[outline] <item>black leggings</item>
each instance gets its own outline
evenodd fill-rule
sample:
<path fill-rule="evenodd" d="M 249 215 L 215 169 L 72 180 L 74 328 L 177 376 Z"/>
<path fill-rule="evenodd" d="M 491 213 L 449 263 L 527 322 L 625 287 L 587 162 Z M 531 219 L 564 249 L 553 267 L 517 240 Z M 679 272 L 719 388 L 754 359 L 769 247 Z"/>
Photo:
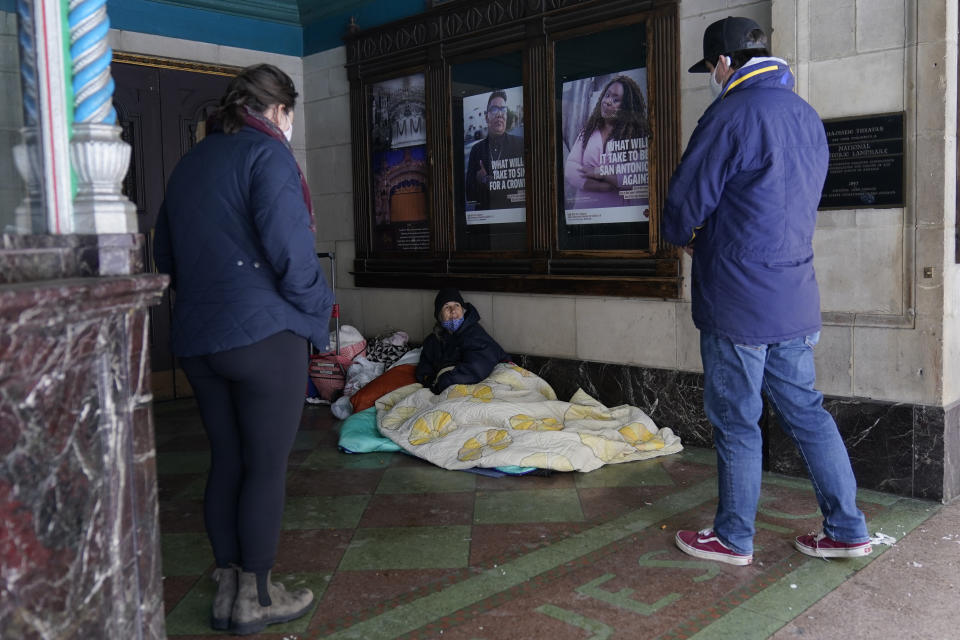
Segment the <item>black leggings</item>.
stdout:
<path fill-rule="evenodd" d="M 290 332 L 281 332 L 251 345 L 209 355 L 181 358 L 181 364 L 194 391 L 211 449 L 211 462 L 204 499 L 204 519 L 217 566 L 226 567 L 233 562 L 246 571 L 262 573 L 272 568 L 275 559 L 284 505 L 287 463 L 302 414 L 307 374 L 308 354 L 306 340 Z"/>

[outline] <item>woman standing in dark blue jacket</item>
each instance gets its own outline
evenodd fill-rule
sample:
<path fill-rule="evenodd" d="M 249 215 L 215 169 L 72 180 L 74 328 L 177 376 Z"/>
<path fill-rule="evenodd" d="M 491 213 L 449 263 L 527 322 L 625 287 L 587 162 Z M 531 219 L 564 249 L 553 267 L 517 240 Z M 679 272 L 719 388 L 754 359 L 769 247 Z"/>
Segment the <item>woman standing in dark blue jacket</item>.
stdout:
<path fill-rule="evenodd" d="M 158 270 L 169 274 L 176 293 L 172 332 L 173 348 L 194 390 L 211 448 L 211 462 L 204 499 L 205 523 L 215 558 L 218 589 L 213 605 L 211 626 L 241 634 L 255 633 L 267 625 L 296 618 L 309 611 L 314 597 L 308 588 L 290 592 L 270 581 L 282 519 L 287 461 L 301 417 L 307 374 L 308 340 L 321 350 L 327 349 L 329 319 L 334 298 L 316 258 L 309 192 L 289 145 L 297 93 L 290 77 L 274 66 L 263 64 L 244 69 L 230 84 L 210 125 L 211 133 L 182 158 L 170 178 L 156 227 L 155 252 Z"/>
<path fill-rule="evenodd" d="M 435 298 L 435 316 L 437 323 L 432 334 L 424 340 L 420 359 L 415 374 L 417 381 L 437 394 L 453 384 L 474 384 L 486 378 L 498 363 L 508 361 L 509 357 L 497 342 L 479 324 L 480 316 L 472 304 L 465 303 L 459 291 L 454 288 L 445 288 L 440 290 Z"/>

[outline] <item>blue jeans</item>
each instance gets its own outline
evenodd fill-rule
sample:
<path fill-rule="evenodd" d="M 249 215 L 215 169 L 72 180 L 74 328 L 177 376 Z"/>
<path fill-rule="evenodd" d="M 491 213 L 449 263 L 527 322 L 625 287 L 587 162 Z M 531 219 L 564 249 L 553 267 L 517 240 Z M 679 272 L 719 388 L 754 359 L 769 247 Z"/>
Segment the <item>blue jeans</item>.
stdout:
<path fill-rule="evenodd" d="M 819 333 L 774 344 L 742 345 L 717 335 L 701 332 L 701 355 L 704 368 L 704 403 L 706 414 L 714 428 L 714 438 L 718 459 L 718 482 L 719 502 L 713 527 L 718 539 L 738 553 L 752 554 L 755 529 L 754 524 L 761 487 L 762 463 L 762 435 L 758 424 L 762 413 L 761 391 L 766 392 L 784 430 L 794 441 L 807 467 L 824 520 L 824 531 L 832 539 L 850 544 L 869 540 L 864 516 L 856 504 L 856 482 L 845 446 L 833 418 L 822 406 L 822 394 L 814 389 L 815 374 L 813 348 L 819 339 Z"/>

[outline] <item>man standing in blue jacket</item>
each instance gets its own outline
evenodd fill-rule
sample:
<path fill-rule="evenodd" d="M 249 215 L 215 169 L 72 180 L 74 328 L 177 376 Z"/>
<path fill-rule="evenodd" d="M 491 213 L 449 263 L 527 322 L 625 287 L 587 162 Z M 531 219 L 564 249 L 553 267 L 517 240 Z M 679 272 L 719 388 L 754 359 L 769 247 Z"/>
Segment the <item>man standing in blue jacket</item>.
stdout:
<path fill-rule="evenodd" d="M 845 446 L 832 416 L 822 407 L 822 394 L 814 389 L 814 349 L 821 329 L 819 294 L 814 270 L 812 244 L 818 205 L 828 165 L 828 149 L 823 126 L 815 110 L 793 92 L 794 80 L 787 62 L 770 56 L 765 34 L 752 19 L 729 17 L 707 26 L 703 40 L 704 57 L 688 71 L 707 73 L 715 98 L 700 120 L 670 183 L 661 226 L 665 240 L 683 247 L 692 257 L 692 314 L 701 335 L 705 411 L 712 424 L 718 459 L 718 505 L 712 529 L 676 533 L 677 547 L 695 557 L 746 566 L 753 561 L 754 524 L 761 486 L 762 438 L 759 426 L 764 391 L 807 466 L 824 520 L 822 532 L 796 537 L 794 545 L 804 554 L 822 557 L 856 557 L 871 553 L 864 516 L 855 503 L 856 483 Z"/>

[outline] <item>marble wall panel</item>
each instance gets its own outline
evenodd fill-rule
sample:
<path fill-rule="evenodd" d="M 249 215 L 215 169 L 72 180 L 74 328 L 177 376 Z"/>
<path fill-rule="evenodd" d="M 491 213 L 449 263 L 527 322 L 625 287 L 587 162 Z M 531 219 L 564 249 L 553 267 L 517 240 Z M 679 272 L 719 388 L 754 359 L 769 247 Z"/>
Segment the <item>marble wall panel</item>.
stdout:
<path fill-rule="evenodd" d="M 682 371 L 702 372 L 702 363 L 700 353 L 700 333 L 693 322 L 691 304 L 686 302 L 676 304 L 678 364 L 678 368 Z"/>
<path fill-rule="evenodd" d="M 485 330 L 493 336 L 496 336 L 496 321 L 493 304 L 493 294 L 486 292 L 480 292 L 462 291 L 462 295 L 465 301 L 473 305 L 476 309 L 480 317 L 480 321 Z M 429 302 L 429 306 L 425 316 L 425 321 L 430 325 L 428 329 L 432 329 L 434 317 L 433 313 L 434 307 L 435 292 L 429 292 L 427 296 Z"/>
<path fill-rule="evenodd" d="M 147 388 L 146 307 L 159 302 L 167 278 L 153 275 L 106 278 L 59 279 L 83 274 L 81 269 L 71 272 L 64 265 L 79 265 L 84 257 L 60 261 L 42 281 L 0 285 L 0 415 L 0 508 L 8 541 L 18 549 L 15 567 L 8 565 L 0 578 L 0 628 L 6 638 L 164 638 L 153 437 Z M 4 247 L 23 247 L 24 242 L 81 254 L 91 245 L 69 238 L 14 240 L 3 237 Z"/>
<path fill-rule="evenodd" d="M 528 296 L 514 295 L 496 295 L 493 300 L 493 310 L 496 322 L 496 333 L 494 337 L 508 353 L 535 353 L 558 357 L 576 357 L 576 298 L 571 298 L 535 295 Z M 545 326 L 549 326 L 549 330 L 544 330 Z"/>
<path fill-rule="evenodd" d="M 851 327 L 843 326 L 822 326 L 820 341 L 814 352 L 816 371 L 816 388 L 825 394 L 843 397 L 850 396 L 852 388 L 852 339 L 853 331 Z"/>
<path fill-rule="evenodd" d="M 812 59 L 827 59 L 847 57 L 853 55 L 856 51 L 856 39 L 851 35 L 855 32 L 856 14 L 855 0 L 833 0 L 829 2 L 814 2 L 810 4 L 811 22 L 817 26 L 810 33 Z"/>
<path fill-rule="evenodd" d="M 330 194 L 312 194 L 313 207 L 317 220 L 317 238 L 326 241 L 350 240 L 352 246 L 353 234 L 353 199 L 351 193 L 334 193 Z"/>
<path fill-rule="evenodd" d="M 938 351 L 931 346 L 938 343 L 936 336 L 920 329 L 895 331 L 868 327 L 855 327 L 853 344 L 854 362 L 854 396 L 861 397 L 935 405 L 939 400 L 936 387 L 940 360 Z"/>
<path fill-rule="evenodd" d="M 960 497 L 960 403 L 955 403 L 944 410 L 944 439 L 943 488 L 942 501 L 947 502 Z"/>
<path fill-rule="evenodd" d="M 371 337 L 389 331 L 403 330 L 410 331 L 407 327 L 418 327 L 423 326 L 423 311 L 421 305 L 417 303 L 421 291 L 396 289 L 398 290 L 380 290 L 375 298 L 366 297 L 363 302 L 363 322 L 365 329 L 365 337 Z"/>
<path fill-rule="evenodd" d="M 826 398 L 824 406 L 834 417 L 847 448 L 859 486 L 902 495 L 913 495 L 913 413 L 911 405 L 861 402 L 851 400 Z M 769 426 L 766 445 L 770 470 L 794 476 L 805 477 L 807 473 L 802 459 L 791 438 L 781 429 L 778 417 L 767 407 Z"/>
<path fill-rule="evenodd" d="M 355 250 L 354 240 L 338 240 L 335 244 L 334 249 L 336 253 L 337 271 L 337 289 L 353 287 L 354 283 L 354 278 L 351 272 L 354 268 Z"/>
<path fill-rule="evenodd" d="M 887 314 L 902 314 L 903 285 L 903 211 L 899 209 L 830 211 L 821 212 L 814 242 L 816 272 L 821 294 L 821 307 L 823 311 Z"/>
<path fill-rule="evenodd" d="M 353 326 L 359 330 L 364 336 L 368 338 L 374 335 L 367 330 L 363 313 L 364 300 L 363 291 L 358 289 L 344 288 L 339 288 L 336 292 L 336 299 L 341 311 L 341 325 L 346 324 Z"/>
<path fill-rule="evenodd" d="M 858 55 L 854 58 L 850 57 L 813 62 L 810 67 L 811 103 L 823 119 L 827 118 L 904 111 L 904 87 L 905 52 L 899 49 Z M 846 38 L 850 40 L 849 31 Z"/>
<path fill-rule="evenodd" d="M 676 308 L 672 304 L 639 300 L 580 298 L 576 302 L 576 336 L 578 357 L 585 360 L 639 364 L 654 367 L 675 368 L 677 364 Z"/>
<path fill-rule="evenodd" d="M 350 108 L 348 95 L 338 95 L 310 103 L 310 107 L 305 110 L 303 122 L 309 131 L 317 132 L 322 130 L 326 132 L 323 137 L 325 145 L 341 145 L 350 143 Z"/>
<path fill-rule="evenodd" d="M 946 465 L 948 432 L 952 436 L 956 431 L 956 425 L 952 426 L 946 423 L 946 414 L 943 408 L 918 406 L 913 409 L 914 434 L 913 447 L 913 497 L 932 499 L 948 499 L 946 478 L 951 475 L 956 475 L 954 470 L 948 473 Z"/>
<path fill-rule="evenodd" d="M 916 78 L 918 99 L 916 105 L 917 129 L 918 133 L 943 133 L 948 111 L 956 112 L 955 105 L 952 109 L 945 89 L 948 85 L 947 74 L 953 69 L 952 78 L 956 78 L 955 64 L 951 64 L 948 58 L 952 54 L 955 61 L 956 53 L 955 47 L 942 40 L 918 44 L 916 48 Z"/>
<path fill-rule="evenodd" d="M 906 27 L 907 21 L 905 0 L 858 0 L 856 15 L 856 43 L 857 51 L 861 52 L 902 47 L 906 45 Z"/>
<path fill-rule="evenodd" d="M 957 25 L 957 18 L 958 4 L 952 0 L 911 0 L 921 5 L 923 10 L 915 12 L 915 17 L 908 16 L 916 20 L 917 28 L 917 42 L 924 43 L 944 39 L 944 25 Z"/>
<path fill-rule="evenodd" d="M 416 327 L 411 330 L 411 339 L 416 342 L 422 342 L 433 330 L 435 325 L 434 308 L 434 301 L 436 292 L 431 290 L 421 290 L 419 303 L 422 310 L 423 319 L 423 323 L 420 329 L 420 335 L 416 337 Z M 489 322 L 487 317 L 482 314 L 482 321 L 485 328 L 492 336 L 496 335 L 492 322 Z M 492 320 L 492 309 L 489 315 Z"/>

